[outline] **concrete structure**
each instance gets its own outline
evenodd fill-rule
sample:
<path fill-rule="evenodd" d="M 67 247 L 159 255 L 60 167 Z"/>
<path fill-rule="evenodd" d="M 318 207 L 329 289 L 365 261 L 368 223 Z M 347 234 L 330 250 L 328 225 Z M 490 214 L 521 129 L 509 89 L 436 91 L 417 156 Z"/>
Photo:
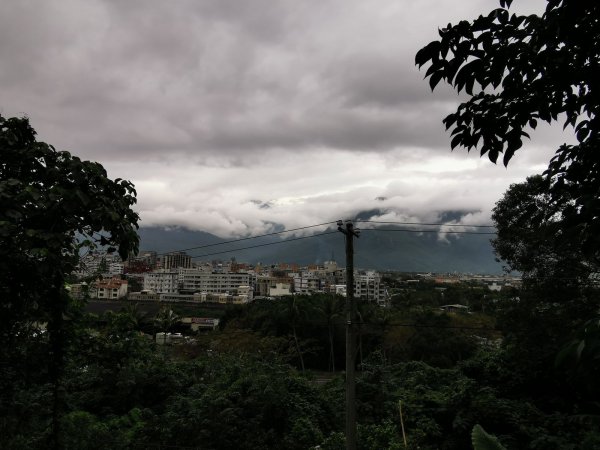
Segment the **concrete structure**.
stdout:
<path fill-rule="evenodd" d="M 160 299 L 160 295 L 153 291 L 149 290 L 142 290 L 144 291 L 128 293 L 128 299 L 134 301 L 146 301 L 151 302 L 156 301 L 157 303 Z"/>
<path fill-rule="evenodd" d="M 208 272 L 205 270 L 180 268 L 178 271 L 178 284 L 180 293 L 193 293 L 198 292 L 210 294 L 217 294 L 246 295 L 251 301 L 253 291 L 250 287 L 250 275 L 247 273 L 237 273 L 227 272 L 223 273 L 217 272 Z"/>
<path fill-rule="evenodd" d="M 291 285 L 293 281 L 291 277 L 285 276 L 278 276 L 258 275 L 256 277 L 254 293 L 258 296 L 262 297 L 266 297 L 270 296 L 271 289 L 276 289 L 277 284 L 286 285 L 286 284 Z"/>
<path fill-rule="evenodd" d="M 324 285 L 321 278 L 311 271 L 307 271 L 297 274 L 293 274 L 293 284 L 295 293 L 304 294 L 308 294 L 322 290 Z"/>
<path fill-rule="evenodd" d="M 204 292 L 194 294 L 195 301 L 202 303 L 208 302 L 209 303 L 232 304 L 242 304 L 247 303 L 250 301 L 247 295 L 233 295 L 226 293 L 209 294 Z"/>
<path fill-rule="evenodd" d="M 185 338 L 181 333 L 170 333 L 160 332 L 156 334 L 155 338 L 157 346 L 158 345 L 173 344 L 180 343 L 184 342 Z"/>
<path fill-rule="evenodd" d="M 187 317 L 183 317 L 181 320 L 181 323 L 190 325 L 191 330 L 195 332 L 202 329 L 205 330 L 213 330 L 218 328 L 220 320 L 217 318 L 188 317 Z"/>
<path fill-rule="evenodd" d="M 153 291 L 157 293 L 174 294 L 178 293 L 178 272 L 169 270 L 162 269 L 157 271 L 144 274 L 144 290 Z"/>
<path fill-rule="evenodd" d="M 184 252 L 173 252 L 167 254 L 163 256 L 162 263 L 162 268 L 166 270 L 170 269 L 185 268 L 191 268 L 192 266 L 191 256 L 188 255 Z"/>
<path fill-rule="evenodd" d="M 269 286 L 268 292 L 268 296 L 271 297 L 279 297 L 291 295 L 291 284 L 289 283 L 275 283 L 275 285 L 273 285 Z"/>
<path fill-rule="evenodd" d="M 108 272 L 110 276 L 119 276 L 124 273 L 124 264 L 121 262 L 111 262 L 108 266 Z"/>
<path fill-rule="evenodd" d="M 132 273 L 144 273 L 152 271 L 158 268 L 157 266 L 158 262 L 158 257 L 157 252 L 153 251 L 142 251 L 136 256 L 131 256 L 125 263 L 125 272 L 129 274 Z"/>
<path fill-rule="evenodd" d="M 197 293 L 193 294 L 169 293 L 163 293 L 159 295 L 159 300 L 162 302 L 178 302 L 197 303 L 201 302 L 201 294 Z"/>
<path fill-rule="evenodd" d="M 210 303 L 233 304 L 242 304 L 247 303 L 253 298 L 248 296 L 247 292 L 252 292 L 248 286 L 244 287 L 240 287 L 240 293 L 233 294 L 223 293 L 209 294 L 205 292 L 197 292 L 192 294 L 180 293 L 162 293 L 160 294 L 149 291 L 134 292 L 129 294 L 129 300 L 136 301 L 161 302 L 174 303 Z"/>
<path fill-rule="evenodd" d="M 389 296 L 386 287 L 381 281 L 381 276 L 379 273 L 372 271 L 363 272 L 355 271 L 354 280 L 354 297 L 359 300 L 367 302 L 375 302 L 382 306 L 386 305 Z M 334 293 L 339 295 L 346 296 L 346 284 L 332 284 L 328 288 L 328 292 Z"/>
<path fill-rule="evenodd" d="M 347 288 L 345 284 L 338 284 L 336 285 L 331 285 L 329 289 L 330 292 L 336 294 L 336 295 L 340 295 L 345 297 L 347 293 Z"/>
<path fill-rule="evenodd" d="M 101 299 L 117 299 L 125 297 L 127 294 L 127 288 L 128 282 L 115 277 L 115 278 L 100 280 L 94 282 L 94 286 L 96 290 L 96 298 Z"/>
<path fill-rule="evenodd" d="M 384 306 L 387 301 L 387 292 L 384 285 L 381 282 L 381 275 L 374 271 L 367 271 L 365 272 L 359 272 L 354 274 L 354 292 L 355 298 L 369 302 L 375 302 Z"/>

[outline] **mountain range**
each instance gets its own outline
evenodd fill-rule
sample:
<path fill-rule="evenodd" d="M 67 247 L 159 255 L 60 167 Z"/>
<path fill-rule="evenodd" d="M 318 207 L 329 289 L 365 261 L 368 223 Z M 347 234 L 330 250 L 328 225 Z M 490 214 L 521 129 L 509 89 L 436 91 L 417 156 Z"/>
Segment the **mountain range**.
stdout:
<path fill-rule="evenodd" d="M 436 232 L 417 232 L 397 231 L 402 226 L 383 226 L 376 229 L 363 229 L 359 238 L 354 240 L 355 268 L 415 272 L 454 272 L 484 274 L 498 274 L 502 272 L 502 264 L 496 261 L 490 241 L 492 235 L 476 234 L 462 234 L 441 236 Z M 228 260 L 234 258 L 239 262 L 274 264 L 284 262 L 305 265 L 334 260 L 342 267 L 346 266 L 344 236 L 334 227 L 314 235 L 279 235 L 242 239 L 223 239 L 204 231 L 194 231 L 180 227 L 142 227 L 139 231 L 141 241 L 140 248 L 144 250 L 153 250 L 159 253 L 184 250 L 197 261 Z"/>

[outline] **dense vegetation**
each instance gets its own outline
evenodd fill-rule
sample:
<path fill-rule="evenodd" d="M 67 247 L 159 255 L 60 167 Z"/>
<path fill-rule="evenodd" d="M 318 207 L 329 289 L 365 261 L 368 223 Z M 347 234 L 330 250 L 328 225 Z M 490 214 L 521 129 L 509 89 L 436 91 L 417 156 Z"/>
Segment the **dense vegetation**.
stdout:
<path fill-rule="evenodd" d="M 240 448 L 307 449 L 317 445 L 330 449 L 343 448 L 344 404 L 343 372 L 343 328 L 339 299 L 327 294 L 284 298 L 228 308 L 222 317 L 220 330 L 191 335 L 189 340 L 177 345 L 157 346 L 148 333 L 174 326 L 164 319 L 166 308 L 151 317 L 130 306 L 98 316 L 80 313 L 78 306 L 72 303 L 65 356 L 64 409 L 61 414 L 61 446 L 72 449 L 147 448 L 157 445 L 217 449 Z M 361 304 L 361 329 L 357 386 L 360 449 L 404 448 L 399 412 L 400 401 L 409 448 L 469 449 L 472 428 L 478 423 L 510 449 L 594 448 L 599 445 L 595 386 L 579 382 L 571 367 L 555 369 L 555 357 L 566 340 L 536 341 L 537 335 L 547 336 L 545 320 L 522 329 L 521 315 L 527 311 L 528 303 L 515 301 L 515 290 L 494 294 L 481 286 L 465 284 L 449 286 L 443 291 L 431 282 L 407 288 L 398 275 L 388 281 L 397 285 L 390 309 Z M 52 415 L 52 383 L 48 376 L 47 334 L 34 332 L 21 336 L 13 350 L 13 365 L 3 371 L 3 393 L 10 391 L 10 403 L 3 403 L 0 439 L 1 448 L 45 448 L 50 440 Z M 449 298 L 487 312 L 444 313 L 437 307 Z M 528 338 L 527 347 L 518 346 L 518 336 Z"/>

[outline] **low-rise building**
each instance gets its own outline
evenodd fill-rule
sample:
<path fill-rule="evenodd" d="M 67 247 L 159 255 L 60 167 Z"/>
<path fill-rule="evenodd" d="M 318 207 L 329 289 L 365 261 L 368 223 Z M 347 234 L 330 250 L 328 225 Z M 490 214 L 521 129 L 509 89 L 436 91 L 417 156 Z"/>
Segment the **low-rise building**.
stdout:
<path fill-rule="evenodd" d="M 128 284 L 127 280 L 123 280 L 117 277 L 108 279 L 100 280 L 93 282 L 96 290 L 96 298 L 101 299 L 117 299 L 125 297 L 127 294 L 127 288 Z"/>
<path fill-rule="evenodd" d="M 277 287 L 277 284 L 284 285 L 290 285 L 293 281 L 291 277 L 285 276 L 277 276 L 259 275 L 256 277 L 255 288 L 255 294 L 260 297 L 265 297 L 272 296 L 270 292 Z"/>
<path fill-rule="evenodd" d="M 184 324 L 189 324 L 191 331 L 206 330 L 213 330 L 218 328 L 220 320 L 217 318 L 190 317 L 189 317 L 183 317 L 180 322 Z"/>
<path fill-rule="evenodd" d="M 136 301 L 144 301 L 151 302 L 156 301 L 156 302 L 160 301 L 160 294 L 150 290 L 143 290 L 139 292 L 132 292 L 128 294 L 129 300 Z"/>
<path fill-rule="evenodd" d="M 294 291 L 295 293 L 304 294 L 308 294 L 316 292 L 322 290 L 323 286 L 322 279 L 318 275 L 313 272 L 307 272 L 298 273 L 293 275 Z"/>
<path fill-rule="evenodd" d="M 291 284 L 289 283 L 276 283 L 273 285 L 269 286 L 268 292 L 268 296 L 271 297 L 278 297 L 287 296 L 291 295 Z"/>
<path fill-rule="evenodd" d="M 250 284 L 250 276 L 248 273 L 218 272 L 210 272 L 203 270 L 184 268 L 178 269 L 178 285 L 181 293 L 188 293 L 201 292 L 209 294 L 230 294 L 245 295 L 249 296 L 250 301 L 252 298 L 252 289 L 247 289 Z M 240 288 L 244 293 L 240 293 Z"/>

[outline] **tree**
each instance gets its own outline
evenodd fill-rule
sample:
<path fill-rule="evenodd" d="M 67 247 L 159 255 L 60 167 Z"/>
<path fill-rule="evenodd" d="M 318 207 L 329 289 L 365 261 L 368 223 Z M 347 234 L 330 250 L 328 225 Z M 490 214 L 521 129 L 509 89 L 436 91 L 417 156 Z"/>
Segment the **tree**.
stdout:
<path fill-rule="evenodd" d="M 511 391 L 540 398 L 548 397 L 548 392 L 553 392 L 553 403 L 560 397 L 567 399 L 566 404 L 579 401 L 576 394 L 582 383 L 568 383 L 554 371 L 554 361 L 561 348 L 570 341 L 569 349 L 577 348 L 571 342 L 582 342 L 575 339 L 577 330 L 596 314 L 600 305 L 595 274 L 599 271 L 598 263 L 586 257 L 578 242 L 560 238 L 564 232 L 564 216 L 561 209 L 545 220 L 539 220 L 539 215 L 548 209 L 553 199 L 547 188 L 547 181 L 541 176 L 528 177 L 526 182 L 512 185 L 496 205 L 492 217 L 497 228 L 497 236 L 492 242 L 497 255 L 505 261 L 508 269 L 520 271 L 524 280 L 518 296 L 518 301 L 511 299 L 501 303 L 497 316 L 498 324 L 504 333 L 503 348 L 508 358 L 506 366 L 512 371 L 514 380 L 518 380 Z M 578 358 L 567 358 L 565 362 L 575 362 Z"/>
<path fill-rule="evenodd" d="M 300 323 L 307 315 L 308 311 L 303 307 L 308 305 L 308 302 L 302 299 L 298 302 L 297 300 L 297 296 L 288 296 L 278 301 L 279 308 L 279 312 L 282 321 L 288 325 L 291 331 L 295 350 L 299 360 L 303 373 L 305 370 L 305 366 L 302 347 L 299 339 L 297 330 Z"/>
<path fill-rule="evenodd" d="M 19 331 L 25 324 L 37 321 L 48 323 L 50 357 L 48 371 L 54 387 L 53 428 L 53 445 L 58 447 L 60 377 L 63 363 L 65 338 L 65 316 L 69 308 L 69 298 L 65 286 L 65 277 L 75 269 L 81 253 L 99 246 L 107 246 L 109 251 L 117 250 L 122 258 L 138 248 L 137 222 L 139 217 L 131 208 L 136 203 L 134 186 L 129 182 L 121 179 L 110 180 L 101 164 L 81 160 L 67 152 L 57 151 L 50 145 L 36 141 L 36 133 L 26 118 L 5 118 L 0 115 L 0 236 L 2 240 L 0 247 L 0 334 L 3 343 L 1 351 L 9 352 L 15 341 L 24 337 Z"/>
<path fill-rule="evenodd" d="M 180 320 L 179 316 L 168 306 L 163 306 L 157 313 L 154 321 L 159 330 L 166 333 L 171 331 L 171 330 Z"/>
<path fill-rule="evenodd" d="M 529 177 L 524 183 L 512 184 L 493 209 L 492 219 L 497 229 L 497 237 L 491 241 L 497 256 L 507 263 L 507 270 L 522 272 L 524 279 L 533 280 L 553 277 L 586 279 L 593 272 L 598 270 L 597 266 L 585 258 L 579 245 L 569 240 L 555 239 L 560 236 L 564 218 L 562 209 L 558 211 L 551 217 L 541 220 L 540 215 L 545 214 L 552 205 L 552 200 L 546 181 L 541 175 Z"/>
<path fill-rule="evenodd" d="M 439 31 L 441 39 L 430 43 L 417 53 L 415 60 L 419 67 L 429 63 L 426 75 L 433 90 L 442 79 L 452 85 L 458 92 L 465 91 L 470 97 L 443 121 L 447 129 L 452 129 L 451 147 L 461 146 L 469 150 L 476 148 L 495 163 L 501 153 L 506 166 L 520 146 L 528 128 L 535 129 L 539 120 L 550 123 L 564 120 L 564 127 L 573 127 L 578 144 L 559 146 L 544 174 L 549 186 L 550 200 L 547 216 L 552 216 L 557 209 L 564 215 L 563 225 L 569 230 L 562 236 L 582 243 L 580 247 L 596 258 L 600 256 L 600 156 L 597 150 L 600 140 L 600 3 L 571 0 L 548 0 L 545 14 L 524 16 L 508 13 L 512 0 L 500 0 L 501 7 L 470 22 L 462 21 L 455 25 L 449 24 Z"/>
<path fill-rule="evenodd" d="M 335 358 L 334 343 L 335 321 L 338 318 L 342 315 L 343 306 L 340 298 L 332 294 L 333 295 L 324 295 L 319 297 L 320 302 L 318 303 L 317 312 L 325 321 L 327 326 L 329 350 L 329 367 L 333 373 L 335 370 Z"/>
<path fill-rule="evenodd" d="M 474 450 L 506 450 L 504 446 L 502 446 L 495 436 L 486 433 L 484 429 L 478 424 L 473 427 L 472 434 L 472 442 Z"/>
<path fill-rule="evenodd" d="M 33 307 L 41 319 L 45 313 L 55 309 L 57 300 L 64 310 L 63 299 L 49 298 L 50 291 L 55 297 L 64 292 L 63 278 L 74 269 L 82 252 L 98 246 L 118 247 L 120 257 L 125 258 L 130 251 L 136 251 L 138 244 L 137 227 L 138 215 L 130 208 L 136 203 L 134 186 L 126 180 L 110 180 L 101 164 L 81 160 L 67 152 L 59 152 L 46 143 L 36 141 L 35 132 L 27 118 L 6 118 L 0 117 L 0 234 L 3 242 L 0 248 L 0 287 L 2 295 L 2 330 L 5 338 L 8 327 L 31 315 Z"/>

